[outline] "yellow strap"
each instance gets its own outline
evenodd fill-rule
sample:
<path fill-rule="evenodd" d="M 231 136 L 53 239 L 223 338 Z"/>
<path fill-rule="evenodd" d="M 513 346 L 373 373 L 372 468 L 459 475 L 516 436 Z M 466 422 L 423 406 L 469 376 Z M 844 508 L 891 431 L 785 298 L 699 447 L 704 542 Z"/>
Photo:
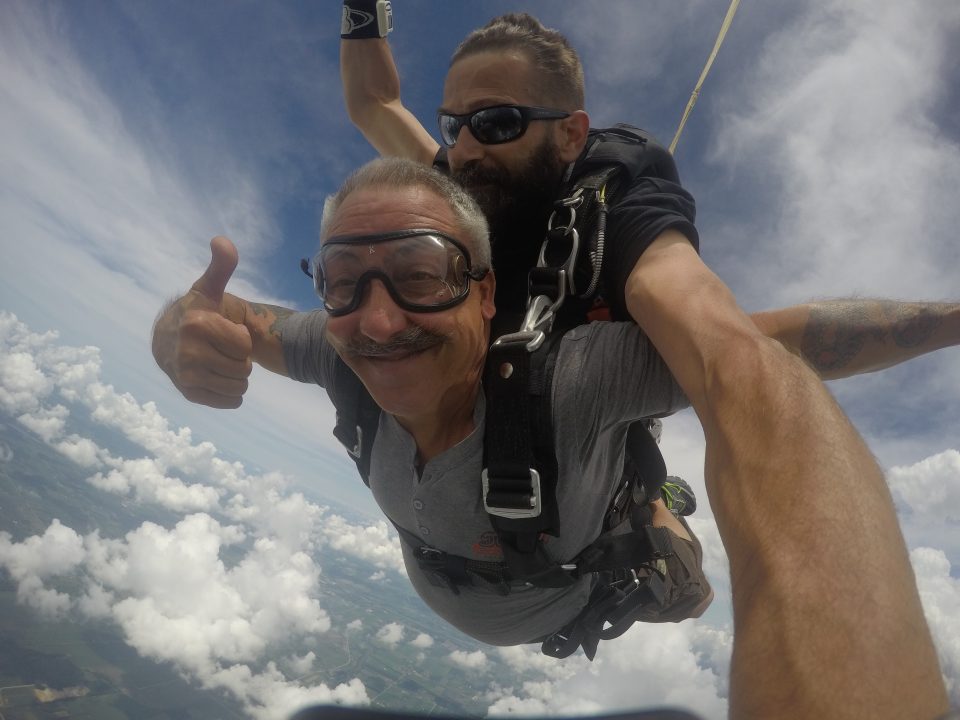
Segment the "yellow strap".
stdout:
<path fill-rule="evenodd" d="M 722 44 L 739 5 L 739 0 L 731 0 L 725 17 L 711 53 L 692 92 L 684 111 L 674 137 L 669 147 L 669 152 L 673 154 L 682 132 L 696 102 L 703 84 Z"/>

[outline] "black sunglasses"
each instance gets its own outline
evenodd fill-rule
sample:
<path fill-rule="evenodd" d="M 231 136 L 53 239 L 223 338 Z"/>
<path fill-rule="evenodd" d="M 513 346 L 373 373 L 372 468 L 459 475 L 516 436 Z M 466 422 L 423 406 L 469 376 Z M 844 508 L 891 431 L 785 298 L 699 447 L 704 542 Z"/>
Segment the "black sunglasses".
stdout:
<path fill-rule="evenodd" d="M 466 125 L 476 140 L 483 144 L 501 144 L 517 139 L 525 133 L 531 121 L 536 120 L 562 119 L 568 117 L 571 113 L 550 108 L 514 105 L 499 105 L 479 109 L 472 112 L 458 115 L 439 110 L 437 115 L 441 138 L 446 147 L 451 148 L 455 146 L 462 127 Z"/>

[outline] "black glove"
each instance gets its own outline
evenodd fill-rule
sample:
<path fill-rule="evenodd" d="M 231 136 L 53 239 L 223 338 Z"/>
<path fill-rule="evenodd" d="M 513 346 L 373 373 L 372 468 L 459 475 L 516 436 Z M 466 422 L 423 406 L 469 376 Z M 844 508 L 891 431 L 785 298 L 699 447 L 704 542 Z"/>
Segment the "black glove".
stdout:
<path fill-rule="evenodd" d="M 385 37 L 393 28 L 392 8 L 390 0 L 344 0 L 341 29 L 341 39 L 361 39 Z"/>

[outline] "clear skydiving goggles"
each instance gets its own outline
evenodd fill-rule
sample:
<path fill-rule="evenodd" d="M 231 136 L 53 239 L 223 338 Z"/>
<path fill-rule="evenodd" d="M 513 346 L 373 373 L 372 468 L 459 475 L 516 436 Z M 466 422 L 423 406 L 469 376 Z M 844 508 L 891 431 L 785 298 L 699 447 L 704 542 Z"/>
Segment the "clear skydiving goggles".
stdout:
<path fill-rule="evenodd" d="M 513 105 L 499 105 L 482 108 L 465 114 L 454 114 L 439 109 L 437 116 L 441 139 L 446 147 L 451 148 L 455 146 L 462 127 L 466 125 L 476 140 L 482 144 L 501 144 L 517 139 L 524 134 L 533 120 L 563 119 L 570 116 L 570 112 L 541 107 Z"/>
<path fill-rule="evenodd" d="M 330 316 L 341 316 L 353 312 L 361 304 L 365 287 L 374 279 L 380 279 L 392 299 L 402 309 L 413 312 L 438 312 L 457 305 L 467 297 L 470 280 L 480 281 L 488 274 L 488 269 L 473 269 L 468 251 L 461 243 L 446 234 L 430 229 L 411 229 L 377 234 L 338 236 L 327 239 L 311 262 L 301 260 L 301 269 L 313 278 L 315 289 Z"/>

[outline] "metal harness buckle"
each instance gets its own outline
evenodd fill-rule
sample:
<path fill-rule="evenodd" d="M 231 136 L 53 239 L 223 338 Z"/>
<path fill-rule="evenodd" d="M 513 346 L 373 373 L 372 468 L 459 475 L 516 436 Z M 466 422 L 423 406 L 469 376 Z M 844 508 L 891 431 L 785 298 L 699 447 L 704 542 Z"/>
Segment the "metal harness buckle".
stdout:
<path fill-rule="evenodd" d="M 484 468 L 481 474 L 484 509 L 489 514 L 511 519 L 536 517 L 541 514 L 542 508 L 540 481 L 540 476 L 536 469 L 529 468 L 531 492 L 529 498 L 530 504 L 529 508 L 502 507 L 489 504 L 487 498 L 489 491 L 489 481 L 488 470 Z"/>

